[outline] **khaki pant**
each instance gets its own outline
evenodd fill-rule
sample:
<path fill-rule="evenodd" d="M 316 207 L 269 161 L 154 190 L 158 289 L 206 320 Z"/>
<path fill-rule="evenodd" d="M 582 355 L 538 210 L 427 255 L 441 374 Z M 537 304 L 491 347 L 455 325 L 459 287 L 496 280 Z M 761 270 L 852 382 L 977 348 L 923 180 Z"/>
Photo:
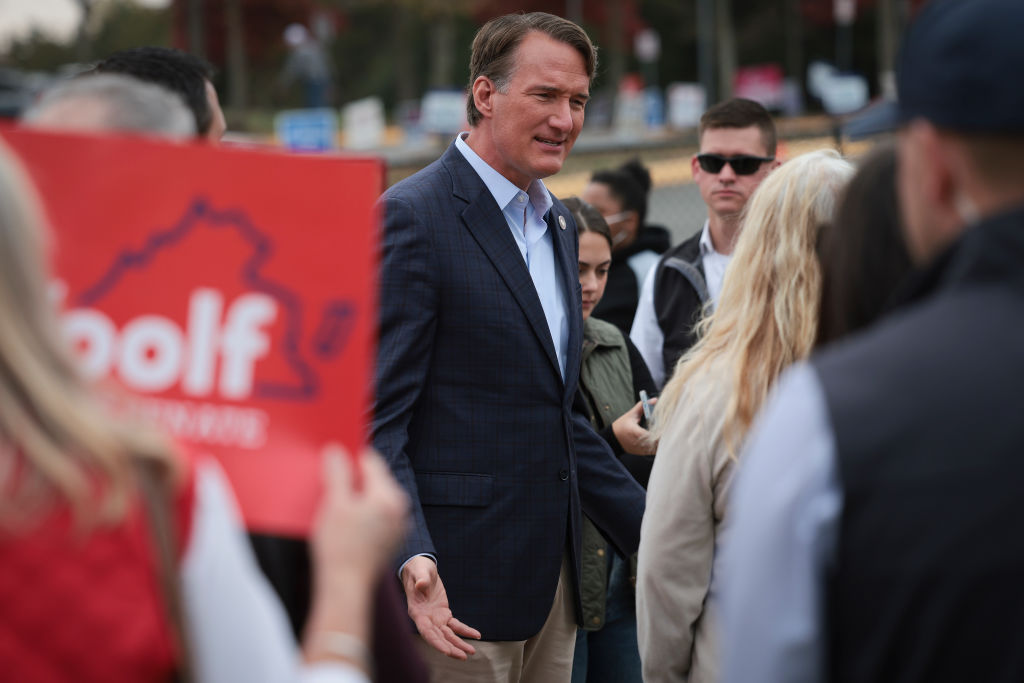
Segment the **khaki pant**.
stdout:
<path fill-rule="evenodd" d="M 420 637 L 416 638 L 420 651 L 430 670 L 432 683 L 569 683 L 571 676 L 577 626 L 575 622 L 570 564 L 567 556 L 563 556 L 562 566 L 551 610 L 542 628 L 535 636 L 523 641 L 469 641 L 477 651 L 464 662 L 443 655 Z"/>

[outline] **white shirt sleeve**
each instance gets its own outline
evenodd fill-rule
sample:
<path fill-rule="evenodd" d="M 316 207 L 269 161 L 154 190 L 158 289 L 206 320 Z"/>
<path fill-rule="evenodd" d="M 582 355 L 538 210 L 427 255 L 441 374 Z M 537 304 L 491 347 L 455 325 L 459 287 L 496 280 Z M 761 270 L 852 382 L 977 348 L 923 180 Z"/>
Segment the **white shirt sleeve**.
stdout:
<path fill-rule="evenodd" d="M 654 304 L 654 282 L 657 271 L 656 267 L 650 269 L 644 281 L 641 289 L 637 308 L 630 333 L 630 338 L 642 356 L 651 374 L 654 383 L 660 390 L 663 386 L 665 379 L 665 370 L 662 356 L 664 340 L 663 334 L 657 320 Z"/>
<path fill-rule="evenodd" d="M 811 366 L 801 363 L 784 375 L 756 421 L 743 452 L 732 498 L 730 533 L 723 548 L 721 603 L 721 650 L 724 682 L 801 683 L 825 680 L 825 575 L 834 561 L 842 499 L 835 464 L 836 447 L 820 383 Z"/>
<path fill-rule="evenodd" d="M 291 682 L 314 683 L 365 683 L 369 680 L 361 671 L 342 662 L 324 662 L 304 666 L 283 607 L 259 568 L 240 521 L 240 515 L 229 484 L 219 465 L 210 459 L 197 463 L 195 499 L 191 534 L 182 564 L 183 598 L 197 681 L 204 683 L 278 683 Z"/>

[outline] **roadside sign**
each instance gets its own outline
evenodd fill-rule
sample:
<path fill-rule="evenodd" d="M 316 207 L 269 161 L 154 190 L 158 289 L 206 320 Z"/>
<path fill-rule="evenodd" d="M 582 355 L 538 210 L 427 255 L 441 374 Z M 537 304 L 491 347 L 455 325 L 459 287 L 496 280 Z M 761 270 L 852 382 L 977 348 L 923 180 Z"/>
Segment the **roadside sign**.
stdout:
<path fill-rule="evenodd" d="M 338 125 L 338 117 L 332 108 L 318 108 L 316 109 L 286 110 L 279 113 L 275 116 L 275 134 L 282 145 L 289 149 L 297 151 L 327 151 L 336 148 Z"/>

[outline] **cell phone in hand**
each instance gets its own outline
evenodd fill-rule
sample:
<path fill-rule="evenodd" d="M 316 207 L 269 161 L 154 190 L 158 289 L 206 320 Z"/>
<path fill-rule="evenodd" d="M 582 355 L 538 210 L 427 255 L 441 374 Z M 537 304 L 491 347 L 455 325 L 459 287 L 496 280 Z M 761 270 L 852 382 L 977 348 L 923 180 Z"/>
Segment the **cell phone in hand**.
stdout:
<path fill-rule="evenodd" d="M 640 390 L 639 395 L 641 401 L 644 418 L 649 423 L 652 416 L 652 409 L 646 390 Z"/>

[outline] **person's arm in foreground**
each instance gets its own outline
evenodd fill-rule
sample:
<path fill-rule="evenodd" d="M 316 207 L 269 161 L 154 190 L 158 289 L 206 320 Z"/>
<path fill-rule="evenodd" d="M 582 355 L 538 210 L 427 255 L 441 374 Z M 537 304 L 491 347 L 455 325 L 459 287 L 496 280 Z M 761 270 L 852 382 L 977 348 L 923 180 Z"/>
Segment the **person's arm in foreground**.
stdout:
<path fill-rule="evenodd" d="M 311 614 L 303 644 L 304 658 L 296 648 L 284 610 L 260 570 L 246 538 L 229 484 L 218 466 L 210 461 L 198 464 L 194 524 L 182 566 L 183 599 L 197 680 L 210 683 L 302 681 L 306 683 L 357 683 L 370 680 L 368 638 L 370 633 L 373 586 L 405 531 L 408 500 L 376 454 L 363 455 L 363 490 L 354 491 L 348 458 L 337 452 L 325 456 L 325 492 L 312 538 L 314 582 Z"/>
<path fill-rule="evenodd" d="M 834 558 L 842 500 L 835 469 L 835 445 L 820 383 L 811 366 L 801 363 L 781 378 L 775 393 L 765 405 L 749 437 L 732 494 L 729 528 L 723 553 L 721 592 L 721 648 L 724 683 L 763 682 L 810 683 L 825 680 L 825 577 Z"/>

